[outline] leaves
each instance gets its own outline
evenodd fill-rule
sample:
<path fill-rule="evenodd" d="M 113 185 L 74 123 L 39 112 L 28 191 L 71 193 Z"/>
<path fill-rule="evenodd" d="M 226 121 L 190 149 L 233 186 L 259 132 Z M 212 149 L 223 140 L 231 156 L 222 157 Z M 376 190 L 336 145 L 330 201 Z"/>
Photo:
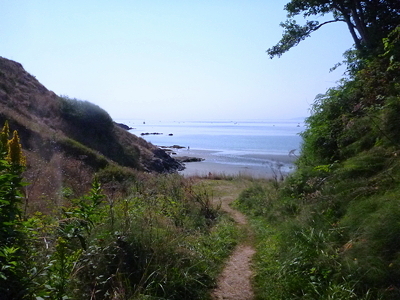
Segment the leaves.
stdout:
<path fill-rule="evenodd" d="M 346 22 L 350 33 L 354 41 L 356 48 L 363 57 L 367 57 L 372 53 L 382 51 L 381 40 L 387 36 L 400 22 L 400 6 L 397 0 L 385 1 L 363 1 L 359 0 L 353 1 L 329 0 L 293 0 L 285 5 L 285 9 L 288 13 L 288 20 L 280 25 L 284 28 L 284 33 L 278 44 L 268 49 L 267 52 L 271 58 L 276 56 L 279 57 L 293 47 L 298 45 L 301 41 L 310 36 L 311 33 L 319 29 L 324 25 L 335 22 Z M 306 20 L 306 25 L 298 25 L 293 18 L 296 16 L 301 15 L 306 19 L 312 16 L 324 16 L 330 14 L 332 19 L 322 23 L 315 20 Z"/>
<path fill-rule="evenodd" d="M 27 277 L 26 263 L 23 259 L 23 251 L 25 244 L 25 233 L 22 225 L 20 204 L 22 197 L 21 189 L 24 185 L 22 182 L 22 173 L 25 162 L 25 158 L 23 154 L 19 140 L 18 133 L 14 131 L 13 138 L 8 140 L 9 131 L 8 122 L 6 122 L 0 135 L 1 146 L 0 157 L 0 260 L 0 294 L 8 299 L 20 299 L 23 288 Z"/>

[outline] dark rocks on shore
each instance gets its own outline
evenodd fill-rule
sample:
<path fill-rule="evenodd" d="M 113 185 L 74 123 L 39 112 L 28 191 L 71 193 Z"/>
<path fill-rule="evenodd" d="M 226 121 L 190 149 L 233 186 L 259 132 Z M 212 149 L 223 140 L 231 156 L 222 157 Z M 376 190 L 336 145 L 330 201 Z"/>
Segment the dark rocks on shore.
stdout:
<path fill-rule="evenodd" d="M 177 155 L 172 149 L 180 149 L 187 148 L 182 146 L 176 145 L 170 146 L 161 146 L 153 151 L 154 157 L 153 161 L 151 166 L 154 171 L 161 173 L 174 173 L 178 171 L 181 171 L 185 169 L 185 163 L 196 162 L 200 162 L 205 160 L 203 158 L 186 156 L 176 156 L 172 157 L 171 155 Z"/>
<path fill-rule="evenodd" d="M 171 146 L 160 146 L 160 148 L 165 149 L 167 151 L 172 151 L 171 148 L 174 149 L 182 149 L 187 147 L 177 145 L 173 145 Z"/>
<path fill-rule="evenodd" d="M 124 128 L 122 129 L 128 130 L 133 129 L 133 128 L 125 124 L 121 123 L 116 123 L 115 121 L 115 124 L 121 128 Z"/>
<path fill-rule="evenodd" d="M 145 132 L 147 133 L 141 133 L 142 136 L 147 135 L 161 135 L 164 133 L 153 132 L 155 133 L 151 133 Z"/>
<path fill-rule="evenodd" d="M 184 167 L 183 163 L 171 157 L 165 150 L 158 148 L 153 151 L 154 157 L 151 164 L 152 169 L 160 173 L 174 173 L 178 171 L 184 170 L 185 167 Z"/>
<path fill-rule="evenodd" d="M 204 159 L 203 158 L 193 157 L 186 156 L 183 156 L 179 157 L 175 157 L 175 159 L 182 163 L 197 162 L 204 161 Z"/>

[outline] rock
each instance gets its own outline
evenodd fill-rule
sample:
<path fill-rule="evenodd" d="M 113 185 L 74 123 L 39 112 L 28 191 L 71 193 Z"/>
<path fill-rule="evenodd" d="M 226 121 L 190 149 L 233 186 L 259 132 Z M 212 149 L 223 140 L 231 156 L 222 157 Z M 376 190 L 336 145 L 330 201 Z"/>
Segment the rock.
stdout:
<path fill-rule="evenodd" d="M 176 149 L 182 149 L 187 147 L 177 145 L 173 145 L 171 146 L 159 146 L 159 148 L 165 149 L 167 151 L 173 151 L 169 148 Z"/>
<path fill-rule="evenodd" d="M 122 129 L 129 130 L 134 128 L 128 126 L 128 125 L 121 123 L 116 123 L 115 121 L 115 124 L 121 128 L 124 128 Z"/>
<path fill-rule="evenodd" d="M 184 169 L 185 168 L 183 164 L 179 161 L 171 157 L 165 150 L 158 148 L 153 151 L 154 157 L 154 158 L 151 164 L 152 169 L 160 173 L 175 173 L 176 171 L 180 171 Z"/>
<path fill-rule="evenodd" d="M 151 133 L 145 132 L 147 133 L 141 133 L 142 136 L 147 135 L 161 135 L 164 133 L 159 133 L 155 132 Z"/>
<path fill-rule="evenodd" d="M 169 148 L 171 148 L 178 149 L 182 149 L 187 147 L 176 145 L 174 145 Z"/>
<path fill-rule="evenodd" d="M 186 156 L 182 156 L 180 157 L 176 157 L 175 159 L 182 163 L 195 162 L 205 161 L 204 160 L 203 158 L 193 157 Z"/>

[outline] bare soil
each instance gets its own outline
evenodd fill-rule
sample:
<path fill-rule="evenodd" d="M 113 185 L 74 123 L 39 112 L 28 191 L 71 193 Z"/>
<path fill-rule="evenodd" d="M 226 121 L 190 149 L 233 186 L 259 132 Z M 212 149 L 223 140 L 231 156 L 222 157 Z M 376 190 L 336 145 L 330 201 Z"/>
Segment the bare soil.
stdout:
<path fill-rule="evenodd" d="M 215 205 L 221 205 L 221 209 L 229 213 L 232 217 L 243 230 L 247 236 L 243 240 L 235 249 L 229 258 L 220 276 L 217 281 L 217 287 L 212 291 L 211 295 L 213 300 L 218 300 L 222 299 L 229 300 L 250 300 L 254 298 L 251 282 L 253 275 L 251 268 L 251 261 L 255 251 L 252 245 L 252 241 L 253 235 L 247 223 L 246 216 L 229 205 L 238 198 L 239 194 L 246 186 L 237 182 L 221 180 L 214 184 L 212 184 L 214 193 L 213 201 Z"/>

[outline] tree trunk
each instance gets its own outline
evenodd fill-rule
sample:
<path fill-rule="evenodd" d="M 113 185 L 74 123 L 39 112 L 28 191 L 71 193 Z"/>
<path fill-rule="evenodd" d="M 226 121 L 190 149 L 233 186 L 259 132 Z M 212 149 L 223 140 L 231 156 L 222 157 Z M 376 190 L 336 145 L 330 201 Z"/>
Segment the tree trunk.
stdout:
<path fill-rule="evenodd" d="M 355 43 L 355 46 L 357 50 L 361 50 L 362 48 L 361 41 L 357 34 L 355 30 L 355 27 L 357 30 L 357 27 L 353 23 L 351 19 L 350 14 L 342 3 L 338 1 L 338 3 L 334 5 L 337 10 L 341 13 L 347 25 L 353 39 Z"/>
<path fill-rule="evenodd" d="M 365 44 L 368 48 L 370 43 L 368 35 L 366 30 L 366 26 L 365 21 L 363 17 L 363 13 L 361 5 L 359 1 L 358 0 L 354 0 L 351 6 L 350 7 L 350 14 L 354 22 L 356 28 L 361 38 L 361 43 Z"/>

